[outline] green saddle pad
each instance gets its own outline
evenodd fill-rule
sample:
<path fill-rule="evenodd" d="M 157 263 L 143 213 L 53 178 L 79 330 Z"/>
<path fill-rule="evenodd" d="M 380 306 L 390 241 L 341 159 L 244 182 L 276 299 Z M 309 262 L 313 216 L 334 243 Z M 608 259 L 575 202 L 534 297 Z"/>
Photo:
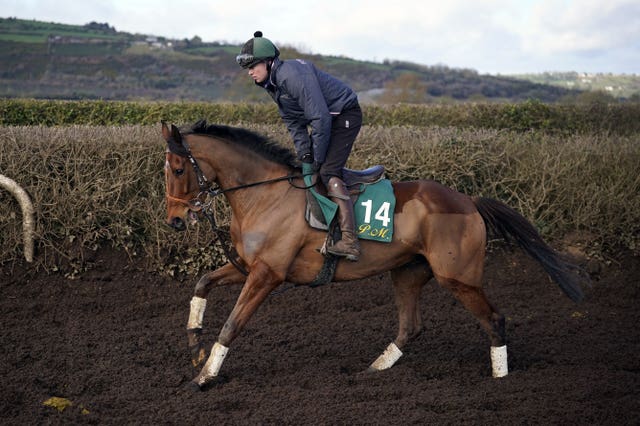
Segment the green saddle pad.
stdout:
<path fill-rule="evenodd" d="M 365 190 L 359 196 L 354 206 L 354 212 L 356 223 L 356 229 L 359 238 L 384 242 L 391 242 L 393 234 L 393 220 L 395 205 L 395 197 L 390 179 L 383 179 L 375 183 L 365 186 Z"/>
<path fill-rule="evenodd" d="M 365 185 L 364 190 L 359 196 L 354 206 L 354 213 L 356 224 L 356 231 L 359 238 L 364 239 L 382 242 L 391 242 L 393 235 L 393 217 L 395 206 L 395 197 L 391 183 L 388 179 L 383 179 L 373 184 Z M 328 224 L 332 222 L 337 212 L 338 208 L 337 204 L 320 194 L 313 188 L 308 190 L 318 202 L 323 214 L 326 223 Z M 312 184 L 312 176 L 303 169 L 305 184 L 309 186 Z"/>

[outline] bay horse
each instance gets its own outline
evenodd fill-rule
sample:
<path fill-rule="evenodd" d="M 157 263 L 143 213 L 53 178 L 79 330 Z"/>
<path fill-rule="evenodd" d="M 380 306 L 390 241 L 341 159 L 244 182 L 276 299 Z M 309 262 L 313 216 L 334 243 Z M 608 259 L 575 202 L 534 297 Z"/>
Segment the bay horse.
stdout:
<path fill-rule="evenodd" d="M 218 374 L 230 346 L 253 314 L 269 294 L 284 282 L 302 285 L 312 283 L 323 266 L 325 257 L 317 250 L 323 245 L 326 233 L 309 227 L 304 215 L 306 196 L 299 163 L 291 150 L 246 129 L 207 124 L 202 120 L 186 129 L 162 123 L 162 134 L 167 143 L 165 170 L 166 188 L 167 224 L 177 230 L 184 230 L 203 208 L 202 195 L 225 195 L 231 210 L 230 233 L 232 253 L 228 253 L 230 262 L 199 278 L 191 300 L 187 331 L 193 366 L 202 370 L 189 384 L 199 390 L 218 380 Z M 358 280 L 390 271 L 399 318 L 398 335 L 369 367 L 369 372 L 391 368 L 400 357 L 406 344 L 421 333 L 422 323 L 418 302 L 422 287 L 432 278 L 451 292 L 478 321 L 489 337 L 493 376 L 502 377 L 508 373 L 504 318 L 489 302 L 481 286 L 488 230 L 516 244 L 540 264 L 568 297 L 577 302 L 583 299 L 581 269 L 563 258 L 543 241 L 534 226 L 515 210 L 496 200 L 465 195 L 431 180 L 392 182 L 396 200 L 392 241 L 388 243 L 361 240 L 361 256 L 355 263 L 341 258 L 337 263 L 332 281 Z M 244 284 L 238 298 L 207 359 L 202 339 L 203 318 L 207 297 L 212 288 L 237 283 Z"/>

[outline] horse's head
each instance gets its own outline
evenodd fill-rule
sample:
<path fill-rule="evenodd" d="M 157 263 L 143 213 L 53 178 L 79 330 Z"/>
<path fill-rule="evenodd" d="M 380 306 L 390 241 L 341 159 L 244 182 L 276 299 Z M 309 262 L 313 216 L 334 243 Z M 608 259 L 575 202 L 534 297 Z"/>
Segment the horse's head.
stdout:
<path fill-rule="evenodd" d="M 216 183 L 223 193 L 265 182 L 277 177 L 287 178 L 294 168 L 299 167 L 295 155 L 290 149 L 281 146 L 265 137 L 244 129 L 218 125 L 207 125 L 206 121 L 201 120 L 182 133 L 175 125 L 168 126 L 162 122 L 162 134 L 167 143 L 165 174 L 166 178 L 166 196 L 168 213 L 167 224 L 178 230 L 186 229 L 187 224 L 197 219 L 196 212 L 202 209 L 201 195 L 206 198 L 211 194 L 209 184 Z"/>
<path fill-rule="evenodd" d="M 192 202 L 197 196 L 200 190 L 195 172 L 188 159 L 188 151 L 182 143 L 182 137 L 177 127 L 171 124 L 171 130 L 163 121 L 162 126 L 162 134 L 167 143 L 166 159 L 164 171 L 165 175 L 167 214 L 166 224 L 177 230 L 185 230 L 188 224 L 196 223 L 198 207 Z"/>

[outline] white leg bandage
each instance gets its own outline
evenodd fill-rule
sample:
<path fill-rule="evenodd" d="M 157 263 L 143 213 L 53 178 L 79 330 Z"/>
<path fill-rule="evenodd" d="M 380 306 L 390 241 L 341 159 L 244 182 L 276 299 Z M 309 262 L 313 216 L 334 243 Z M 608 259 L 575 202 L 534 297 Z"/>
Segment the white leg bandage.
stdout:
<path fill-rule="evenodd" d="M 190 312 L 187 327 L 189 329 L 202 328 L 203 318 L 206 306 L 206 299 L 194 296 L 190 303 Z"/>
<path fill-rule="evenodd" d="M 491 347 L 491 357 L 493 376 L 495 378 L 505 377 L 508 373 L 507 346 L 505 344 L 504 346 L 498 347 Z"/>
<path fill-rule="evenodd" d="M 212 377 L 217 376 L 223 362 L 225 358 L 229 348 L 224 346 L 217 342 L 213 346 L 210 356 L 205 364 L 203 369 L 206 373 L 207 377 Z"/>
<path fill-rule="evenodd" d="M 382 355 L 377 358 L 371 365 L 370 368 L 376 370 L 384 370 L 389 368 L 393 366 L 402 355 L 402 353 L 398 347 L 392 342 L 385 350 Z"/>

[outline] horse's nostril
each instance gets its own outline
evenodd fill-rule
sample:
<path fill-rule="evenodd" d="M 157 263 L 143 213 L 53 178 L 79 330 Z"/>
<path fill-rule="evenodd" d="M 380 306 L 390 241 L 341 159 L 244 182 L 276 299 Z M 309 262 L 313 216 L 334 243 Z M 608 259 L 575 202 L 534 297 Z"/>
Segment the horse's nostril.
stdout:
<path fill-rule="evenodd" d="M 181 231 L 186 229 L 186 225 L 183 219 L 178 217 L 173 217 L 169 224 L 172 228 L 176 230 Z"/>

